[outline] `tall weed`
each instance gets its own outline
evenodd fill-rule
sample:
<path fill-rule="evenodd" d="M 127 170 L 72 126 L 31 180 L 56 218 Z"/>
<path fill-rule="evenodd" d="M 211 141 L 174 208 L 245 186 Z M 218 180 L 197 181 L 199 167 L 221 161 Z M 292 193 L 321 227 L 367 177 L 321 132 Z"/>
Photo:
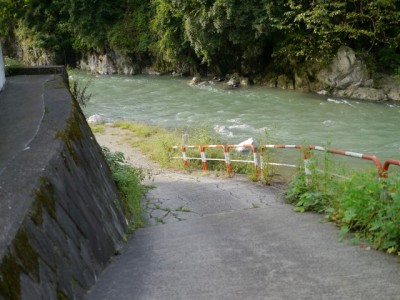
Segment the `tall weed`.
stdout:
<path fill-rule="evenodd" d="M 143 198 L 149 187 L 142 184 L 142 182 L 146 176 L 142 169 L 139 169 L 127 164 L 126 163 L 124 155 L 122 152 L 112 152 L 106 147 L 102 147 L 103 154 L 111 170 L 113 178 L 117 186 L 122 206 L 125 215 L 128 220 L 129 229 L 132 230 L 145 226 L 145 211 L 142 202 Z"/>
<path fill-rule="evenodd" d="M 311 175 L 307 176 L 302 168 L 293 179 L 284 194 L 287 202 L 296 206 L 295 211 L 301 212 L 312 211 L 324 214 L 328 220 L 335 222 L 340 229 L 341 239 L 350 234 L 358 240 L 362 240 L 370 243 L 377 249 L 385 250 L 390 253 L 400 253 L 400 177 L 394 176 L 387 179 L 378 178 L 376 171 L 353 171 L 351 178 L 345 179 L 331 175 L 331 162 L 324 161 L 323 165 L 327 162 L 326 168 L 321 170 L 316 167 L 321 166 L 320 162 L 313 161 L 310 165 Z"/>
<path fill-rule="evenodd" d="M 344 183 L 343 192 L 339 201 L 340 204 L 337 213 L 343 233 L 350 232 L 355 232 L 357 237 L 368 241 L 374 244 L 377 249 L 383 249 L 392 253 L 400 251 L 400 177 L 393 177 L 386 179 L 378 179 L 375 174 L 357 174 L 349 181 Z"/>

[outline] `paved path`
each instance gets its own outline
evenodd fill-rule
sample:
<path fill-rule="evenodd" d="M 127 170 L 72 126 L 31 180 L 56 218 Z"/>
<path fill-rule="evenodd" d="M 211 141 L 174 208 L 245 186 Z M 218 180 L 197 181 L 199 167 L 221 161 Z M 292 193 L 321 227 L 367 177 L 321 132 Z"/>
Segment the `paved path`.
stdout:
<path fill-rule="evenodd" d="M 34 75 L 30 76 L 18 76 L 8 77 L 5 88 L 0 94 L 0 175 L 7 165 L 17 153 L 26 149 L 37 133 L 45 111 L 44 107 L 43 92 L 44 83 L 54 77 L 51 75 Z"/>
<path fill-rule="evenodd" d="M 283 204 L 278 191 L 240 178 L 225 179 L 184 174 L 162 173 L 154 177 L 157 188 L 148 194 L 149 218 L 153 226 L 137 230 L 127 244 L 126 248 L 104 272 L 84 300 L 183 299 L 400 299 L 400 267 L 396 257 L 372 250 L 365 246 L 338 243 L 338 230 L 331 224 L 321 222 L 321 216 L 313 214 L 301 214 L 293 212 L 291 206 Z"/>

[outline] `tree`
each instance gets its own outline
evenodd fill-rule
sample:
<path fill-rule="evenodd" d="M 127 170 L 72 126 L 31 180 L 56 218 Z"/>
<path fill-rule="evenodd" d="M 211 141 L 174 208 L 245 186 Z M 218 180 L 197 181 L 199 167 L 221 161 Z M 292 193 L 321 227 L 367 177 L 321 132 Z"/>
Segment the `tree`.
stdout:
<path fill-rule="evenodd" d="M 74 48 L 83 51 L 90 49 L 104 50 L 104 48 L 108 46 L 108 33 L 124 14 L 125 8 L 125 2 L 122 0 L 116 0 L 112 1 L 108 0 L 67 0 L 65 3 L 65 9 L 69 16 L 68 23 L 69 28 L 74 35 Z"/>
<path fill-rule="evenodd" d="M 323 63 L 330 59 L 341 45 L 348 45 L 360 53 L 369 54 L 376 54 L 378 48 L 391 48 L 398 52 L 400 37 L 400 5 L 398 0 L 380 0 L 376 1 L 358 0 L 340 0 L 336 1 L 318 0 L 289 0 L 285 5 L 285 11 L 281 16 L 277 16 L 274 26 L 285 33 L 285 38 L 278 46 L 274 56 L 286 59 L 290 58 L 292 62 L 298 63 L 311 62 Z"/>
<path fill-rule="evenodd" d="M 198 73 L 196 66 L 199 63 L 194 52 L 189 43 L 185 38 L 184 33 L 184 18 L 182 6 L 186 2 L 178 0 L 177 1 L 161 0 L 152 0 L 152 4 L 155 12 L 151 24 L 151 30 L 155 37 L 155 39 L 150 48 L 152 53 L 156 60 L 157 67 L 164 69 L 171 69 L 176 68 L 178 72 L 183 72 Z"/>
<path fill-rule="evenodd" d="M 150 22 L 153 12 L 150 2 L 138 0 L 129 0 L 123 16 L 113 25 L 108 33 L 108 39 L 111 47 L 116 50 L 122 53 L 146 53 L 152 40 L 150 30 Z"/>

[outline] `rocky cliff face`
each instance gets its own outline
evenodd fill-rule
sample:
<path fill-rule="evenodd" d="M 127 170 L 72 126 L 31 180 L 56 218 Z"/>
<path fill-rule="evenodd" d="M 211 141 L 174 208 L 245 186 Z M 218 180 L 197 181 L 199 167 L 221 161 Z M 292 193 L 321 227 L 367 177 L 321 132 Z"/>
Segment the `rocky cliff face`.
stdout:
<path fill-rule="evenodd" d="M 268 74 L 266 79 L 259 79 L 251 78 L 250 81 L 272 87 L 295 90 L 306 92 L 318 92 L 322 94 L 354 99 L 376 101 L 400 101 L 400 80 L 383 74 L 375 74 L 372 77 L 366 65 L 356 54 L 350 47 L 342 46 L 338 51 L 336 56 L 328 67 L 318 71 L 308 69 L 306 70 L 293 72 L 293 74 Z M 129 55 L 121 54 L 111 49 L 101 53 L 92 52 L 83 55 L 77 65 L 83 70 L 102 75 L 117 74 L 132 75 L 137 74 L 160 75 L 163 73 L 145 66 L 145 64 L 151 65 L 150 60 L 144 63 L 143 59 Z M 22 61 L 29 65 L 48 65 L 63 61 L 60 57 L 57 58 L 55 53 L 41 49 L 33 48 L 28 42 L 20 41 L 18 44 L 18 55 Z M 183 69 L 177 66 L 176 70 Z"/>
<path fill-rule="evenodd" d="M 126 226 L 119 202 L 116 188 L 99 146 L 93 136 L 77 103 L 71 97 L 60 76 L 56 76 L 54 80 L 46 82 L 43 93 L 45 112 L 39 131 L 27 149 L 14 157 L 15 164 L 0 174 L 0 298 L 9 300 L 18 299 L 81 299 L 86 291 L 95 281 L 97 276 L 105 267 L 121 246 L 126 230 Z"/>
<path fill-rule="evenodd" d="M 94 53 L 85 54 L 78 64 L 81 69 L 94 73 L 103 75 L 116 74 L 132 75 L 137 74 L 141 72 L 140 66 L 136 63 L 134 61 L 132 57 L 125 55 L 119 54 L 112 50 L 102 54 Z"/>
<path fill-rule="evenodd" d="M 317 71 L 309 69 L 301 72 L 295 72 L 292 76 L 282 75 L 267 75 L 267 79 L 262 83 L 267 86 L 285 89 L 289 89 L 307 92 L 317 92 L 323 95 L 330 95 L 342 98 L 375 101 L 400 101 L 400 80 L 390 76 L 382 74 L 376 74 L 372 77 L 365 63 L 356 54 L 350 47 L 343 46 L 339 48 L 336 56 L 332 61 L 329 66 Z"/>
<path fill-rule="evenodd" d="M 322 88 L 326 90 L 333 95 L 339 97 L 376 101 L 386 101 L 384 100 L 400 101 L 400 81 L 388 76 L 378 75 L 373 79 L 366 65 L 361 59 L 357 58 L 356 54 L 351 48 L 343 46 L 338 51 L 336 56 L 328 67 L 319 71 L 317 78 Z"/>

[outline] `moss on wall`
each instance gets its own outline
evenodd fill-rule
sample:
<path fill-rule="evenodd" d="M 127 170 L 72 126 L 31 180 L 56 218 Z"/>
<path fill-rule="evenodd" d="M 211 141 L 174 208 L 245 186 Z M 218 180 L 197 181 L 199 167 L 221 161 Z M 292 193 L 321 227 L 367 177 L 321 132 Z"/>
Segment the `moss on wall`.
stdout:
<path fill-rule="evenodd" d="M 56 199 L 54 191 L 54 187 L 48 178 L 42 177 L 39 179 L 40 185 L 40 189 L 34 189 L 33 192 L 36 202 L 34 206 L 33 212 L 34 213 L 30 215 L 35 223 L 39 224 L 43 221 L 42 212 L 42 207 L 46 208 L 48 212 L 53 219 L 57 219 L 56 208 Z"/>
<path fill-rule="evenodd" d="M 21 228 L 18 233 L 13 243 L 16 254 L 22 266 L 22 269 L 25 273 L 30 275 L 39 282 L 40 278 L 39 271 L 39 255 L 29 242 L 29 238 L 27 232 L 25 228 Z"/>
<path fill-rule="evenodd" d="M 12 300 L 21 300 L 20 283 L 20 266 L 17 264 L 16 259 L 11 253 L 8 253 L 3 259 L 2 263 L 0 265 L 0 296 L 5 299 Z"/>

